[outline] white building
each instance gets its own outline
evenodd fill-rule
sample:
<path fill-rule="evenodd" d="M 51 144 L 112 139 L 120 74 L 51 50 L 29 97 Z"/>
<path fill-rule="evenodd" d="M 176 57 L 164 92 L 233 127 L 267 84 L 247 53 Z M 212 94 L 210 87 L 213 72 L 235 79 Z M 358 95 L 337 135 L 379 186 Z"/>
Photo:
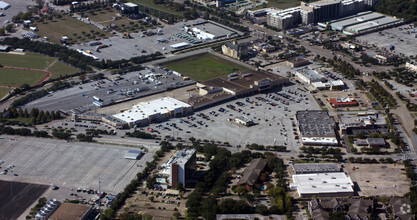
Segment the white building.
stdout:
<path fill-rule="evenodd" d="M 415 61 L 409 61 L 408 63 L 407 61 L 405 67 L 412 71 L 417 72 L 417 62 Z"/>
<path fill-rule="evenodd" d="M 326 78 L 319 74 L 317 71 L 306 68 L 304 68 L 296 71 L 295 75 L 301 80 L 309 84 L 311 84 L 314 82 L 325 82 L 327 81 Z"/>
<path fill-rule="evenodd" d="M 354 185 L 350 177 L 349 177 L 343 172 L 334 172 L 330 173 L 324 173 L 302 174 L 297 174 L 292 176 L 293 181 L 290 185 L 290 190 L 297 190 L 300 197 L 309 197 L 313 196 L 324 197 L 328 196 L 335 197 L 345 196 L 349 196 L 353 195 L 354 191 L 353 187 Z"/>
<path fill-rule="evenodd" d="M 172 117 L 176 117 L 191 113 L 193 108 L 188 104 L 170 97 L 162 98 L 146 102 L 142 102 L 134 106 L 130 109 L 112 116 L 127 123 L 129 127 L 140 126 L 144 126 L 150 123 L 154 122 L 158 122 L 166 120 Z"/>
<path fill-rule="evenodd" d="M 7 10 L 10 6 L 11 5 L 3 1 L 0 1 L 0 10 Z"/>

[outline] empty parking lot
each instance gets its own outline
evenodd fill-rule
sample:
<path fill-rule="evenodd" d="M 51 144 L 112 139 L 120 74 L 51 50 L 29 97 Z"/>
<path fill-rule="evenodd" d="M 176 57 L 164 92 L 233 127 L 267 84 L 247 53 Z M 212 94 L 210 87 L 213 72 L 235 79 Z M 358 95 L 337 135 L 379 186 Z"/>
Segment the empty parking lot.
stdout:
<path fill-rule="evenodd" d="M 124 154 L 132 148 L 117 146 L 94 144 L 90 143 L 70 142 L 49 139 L 29 138 L 18 137 L 14 138 L 7 137 L 4 139 L 0 140 L 0 158 L 5 161 L 6 166 L 11 164 L 15 166 L 8 174 L 1 176 L 5 180 L 35 183 L 49 185 L 53 183 L 59 187 L 86 188 L 97 189 L 99 177 L 101 181 L 102 191 L 117 193 L 123 190 L 126 185 L 134 178 L 136 174 L 144 169 L 147 161 L 152 161 L 153 153 L 147 153 L 138 161 L 124 159 Z"/>

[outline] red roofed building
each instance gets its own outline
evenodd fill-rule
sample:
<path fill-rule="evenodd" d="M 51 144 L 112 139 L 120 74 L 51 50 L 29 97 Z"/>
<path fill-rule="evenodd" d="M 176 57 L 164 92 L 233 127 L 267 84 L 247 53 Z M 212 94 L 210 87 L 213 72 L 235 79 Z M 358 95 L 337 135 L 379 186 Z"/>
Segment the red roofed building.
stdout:
<path fill-rule="evenodd" d="M 336 108 L 343 107 L 347 107 L 358 106 L 359 104 L 355 99 L 351 98 L 331 98 L 330 100 L 329 98 L 329 103 L 330 103 L 332 107 Z"/>

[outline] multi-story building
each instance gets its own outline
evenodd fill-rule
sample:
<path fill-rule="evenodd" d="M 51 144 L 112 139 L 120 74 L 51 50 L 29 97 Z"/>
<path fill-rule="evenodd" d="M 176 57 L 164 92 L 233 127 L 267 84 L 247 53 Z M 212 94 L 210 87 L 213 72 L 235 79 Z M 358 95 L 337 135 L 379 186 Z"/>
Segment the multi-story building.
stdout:
<path fill-rule="evenodd" d="M 275 10 L 267 14 L 267 24 L 272 27 L 278 28 L 284 30 L 288 29 L 293 27 L 301 22 L 300 7 L 293 7 L 295 8 L 290 8 L 283 10 Z"/>
<path fill-rule="evenodd" d="M 365 8 L 365 0 L 322 0 L 316 2 L 308 3 L 302 2 L 301 5 L 302 14 L 302 18 L 303 23 L 307 24 L 320 22 L 338 18 L 341 17 L 351 15 L 363 11 Z"/>
<path fill-rule="evenodd" d="M 236 40 L 232 42 L 228 42 L 222 46 L 222 52 L 223 54 L 236 59 L 240 60 L 246 58 L 248 54 L 249 50 L 247 45 L 245 44 L 237 44 Z"/>
<path fill-rule="evenodd" d="M 185 186 L 187 182 L 195 171 L 196 169 L 196 150 L 194 149 L 182 149 L 184 150 L 177 151 L 175 156 L 172 158 L 166 163 L 169 168 L 169 183 L 172 188 L 176 187 L 178 183 L 182 183 L 184 187 Z"/>

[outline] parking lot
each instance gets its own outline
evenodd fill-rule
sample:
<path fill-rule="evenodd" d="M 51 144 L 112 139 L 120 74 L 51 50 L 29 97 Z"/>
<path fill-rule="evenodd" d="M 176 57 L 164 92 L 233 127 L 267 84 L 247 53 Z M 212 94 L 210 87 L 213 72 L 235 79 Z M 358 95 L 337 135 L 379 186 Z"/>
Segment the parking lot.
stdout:
<path fill-rule="evenodd" d="M 353 182 L 357 184 L 359 188 L 358 192 L 359 196 L 402 196 L 409 191 L 409 181 L 405 174 L 404 167 L 403 165 L 383 164 L 345 164 L 345 169 L 344 169 L 348 176 L 350 176 Z"/>
<path fill-rule="evenodd" d="M 95 81 L 80 85 L 77 85 L 67 89 L 54 92 L 44 97 L 31 102 L 25 105 L 25 108 L 38 108 L 44 110 L 61 110 L 65 111 L 74 110 L 74 112 L 84 112 L 88 110 L 92 110 L 97 108 L 97 106 L 93 104 L 93 96 L 99 97 L 102 101 L 103 105 L 105 105 L 122 100 L 133 99 L 167 90 L 167 88 L 174 88 L 192 84 L 195 83 L 191 80 L 185 80 L 180 76 L 171 73 L 161 68 L 156 68 L 152 69 L 147 69 L 137 72 L 131 72 L 121 76 L 122 79 L 113 81 L 106 79 Z"/>
<path fill-rule="evenodd" d="M 4 11 L 0 10 L 0 14 L 2 11 L 4 14 L 4 16 L 0 16 L 0 28 L 3 27 L 7 26 L 7 24 L 6 20 L 11 21 L 12 21 L 12 17 L 16 15 L 20 12 L 24 12 L 26 11 L 26 7 L 30 5 L 35 5 L 35 3 L 34 1 L 22 0 L 2 0 L 5 2 L 9 4 L 10 4 L 11 7 Z"/>
<path fill-rule="evenodd" d="M 393 51 L 397 53 L 401 53 L 408 57 L 412 55 L 413 56 L 417 55 L 416 50 L 417 52 L 417 47 L 416 40 L 417 32 L 413 25 L 404 25 L 387 29 L 380 31 L 382 33 L 375 32 L 361 36 L 358 36 L 356 39 L 363 43 L 367 43 L 370 46 L 375 45 L 380 48 L 384 48 L 387 50 L 389 50 L 392 44 L 395 48 Z"/>
<path fill-rule="evenodd" d="M 100 59 L 111 60 L 129 59 L 132 57 L 146 55 L 157 52 L 158 51 L 166 54 L 174 50 L 170 45 L 181 43 L 189 43 L 190 45 L 194 45 L 212 42 L 230 37 L 237 36 L 233 33 L 241 34 L 242 33 L 228 28 L 224 28 L 211 22 L 200 25 L 192 26 L 207 31 L 209 31 L 213 34 L 220 37 L 213 40 L 202 41 L 199 43 L 193 43 L 190 36 L 183 30 L 183 26 L 192 25 L 206 20 L 201 19 L 197 19 L 189 22 L 181 22 L 161 28 L 159 34 L 157 34 L 158 29 L 149 30 L 145 35 L 143 32 L 135 33 L 130 33 L 131 38 L 127 39 L 123 38 L 121 33 L 117 34 L 117 36 L 101 40 L 101 43 L 110 47 L 101 49 L 99 53 L 94 51 L 96 46 L 91 46 L 87 43 L 78 44 L 70 46 L 74 49 L 79 49 L 92 51 L 93 54 Z M 184 37 L 188 35 L 188 39 Z M 193 39 L 197 39 L 194 36 Z"/>
<path fill-rule="evenodd" d="M 149 125 L 153 130 L 160 133 L 161 137 L 170 136 L 175 138 L 180 137 L 187 140 L 191 137 L 198 139 L 205 140 L 203 139 L 225 142 L 229 142 L 233 146 L 240 145 L 243 147 L 247 144 L 257 143 L 261 145 L 269 145 L 286 146 L 288 150 L 298 153 L 299 143 L 295 136 L 298 136 L 296 132 L 295 116 L 296 110 L 305 109 L 307 105 L 309 110 L 320 109 L 318 105 L 314 100 L 309 92 L 304 92 L 298 85 L 293 85 L 267 93 L 237 99 L 199 111 L 194 112 L 191 116 L 179 118 L 174 118 L 166 122 Z M 233 122 L 233 119 L 238 116 L 244 116 L 249 119 L 252 119 L 255 125 L 248 127 Z M 145 128 L 139 128 L 145 131 Z"/>
<path fill-rule="evenodd" d="M 54 184 L 60 188 L 66 188 L 65 195 L 61 197 L 55 194 L 54 198 L 62 199 L 70 196 L 69 188 L 93 189 L 98 190 L 98 182 L 100 178 L 101 191 L 113 193 L 117 193 L 123 190 L 126 185 L 134 178 L 136 174 L 144 169 L 147 161 L 151 161 L 153 156 L 152 152 L 144 154 L 140 160 L 130 160 L 124 159 L 124 154 L 132 148 L 117 146 L 77 142 L 74 143 L 56 140 L 7 136 L 0 140 L 1 148 L 0 158 L 5 161 L 4 166 L 13 165 L 13 168 L 9 170 L 7 174 L 1 175 L 3 180 L 22 182 L 26 182 L 49 185 Z M 54 192 L 60 193 L 61 189 Z"/>

